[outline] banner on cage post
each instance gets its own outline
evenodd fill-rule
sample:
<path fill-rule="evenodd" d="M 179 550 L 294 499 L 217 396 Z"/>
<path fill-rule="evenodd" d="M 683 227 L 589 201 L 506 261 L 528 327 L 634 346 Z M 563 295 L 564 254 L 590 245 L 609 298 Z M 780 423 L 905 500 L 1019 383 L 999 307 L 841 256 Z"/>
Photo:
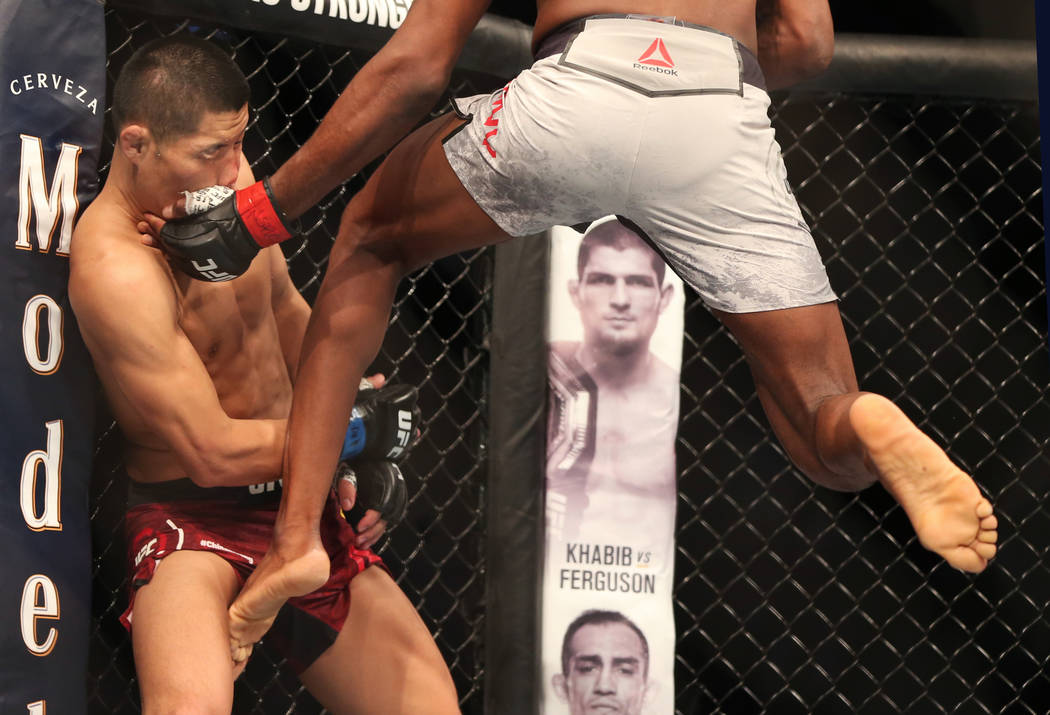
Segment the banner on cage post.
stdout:
<path fill-rule="evenodd" d="M 542 711 L 547 715 L 576 714 L 603 708 L 622 713 L 673 714 L 675 633 L 672 605 L 675 512 L 677 491 L 674 448 L 678 419 L 684 304 L 683 285 L 647 243 L 613 218 L 592 223 L 584 236 L 565 226 L 551 229 L 548 331 L 549 404 L 547 434 L 545 556 L 542 615 Z"/>
<path fill-rule="evenodd" d="M 96 0 L 0 0 L 0 222 L 4 228 L 0 280 L 0 398 L 3 409 L 0 428 L 0 565 L 0 713 L 85 713 L 87 657 L 90 626 L 91 565 L 88 490 L 94 446 L 95 386 L 91 363 L 78 334 L 67 291 L 72 229 L 78 213 L 95 194 L 105 100 L 105 62 L 104 7 Z"/>
<path fill-rule="evenodd" d="M 1037 32 L 1038 74 L 1038 92 L 1039 96 L 1041 141 L 1043 190 L 1043 223 L 1045 232 L 1050 212 L 1050 175 L 1046 169 L 1050 164 L 1050 145 L 1046 140 L 1050 135 L 1050 7 L 1045 1 L 1035 2 L 1035 16 Z M 1047 284 L 1050 288 L 1050 242 L 1044 241 L 1045 260 Z M 1047 293 L 1048 315 L 1050 315 L 1050 289 Z M 1050 335 L 1050 325 L 1048 325 L 1048 335 Z"/>

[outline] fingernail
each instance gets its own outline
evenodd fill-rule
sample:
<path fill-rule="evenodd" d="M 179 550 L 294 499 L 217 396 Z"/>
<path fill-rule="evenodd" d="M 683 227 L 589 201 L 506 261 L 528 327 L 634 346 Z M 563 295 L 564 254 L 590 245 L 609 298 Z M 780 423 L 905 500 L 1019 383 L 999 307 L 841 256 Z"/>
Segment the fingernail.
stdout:
<path fill-rule="evenodd" d="M 342 509 L 347 512 L 351 510 L 353 506 L 353 500 L 347 498 L 343 498 L 340 503 Z"/>

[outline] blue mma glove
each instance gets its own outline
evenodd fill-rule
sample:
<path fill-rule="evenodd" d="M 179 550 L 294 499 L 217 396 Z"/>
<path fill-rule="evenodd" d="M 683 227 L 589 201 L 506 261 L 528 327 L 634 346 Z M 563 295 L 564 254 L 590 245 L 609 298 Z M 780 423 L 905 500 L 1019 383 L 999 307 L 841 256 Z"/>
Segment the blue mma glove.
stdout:
<path fill-rule="evenodd" d="M 421 414 L 417 404 L 418 392 L 413 386 L 402 384 L 388 384 L 379 389 L 371 388 L 365 389 L 362 382 L 346 433 L 340 457 L 341 461 L 377 460 L 382 459 L 400 461 L 416 443 L 420 432 Z"/>

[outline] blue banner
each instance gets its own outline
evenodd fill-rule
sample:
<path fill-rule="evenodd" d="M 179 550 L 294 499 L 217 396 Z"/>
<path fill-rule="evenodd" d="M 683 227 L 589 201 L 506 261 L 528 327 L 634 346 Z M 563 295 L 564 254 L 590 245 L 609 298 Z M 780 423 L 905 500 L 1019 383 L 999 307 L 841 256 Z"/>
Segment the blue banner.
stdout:
<path fill-rule="evenodd" d="M 0 559 L 0 714 L 85 713 L 87 656 L 90 630 L 91 561 L 88 492 L 95 437 L 95 382 L 89 357 L 79 337 L 67 294 L 69 251 L 74 220 L 98 190 L 97 172 L 105 104 L 105 44 L 103 6 L 96 0 L 0 0 L 0 213 L 3 243 L 0 273 L 0 394 L 3 410 L 0 427 Z"/>

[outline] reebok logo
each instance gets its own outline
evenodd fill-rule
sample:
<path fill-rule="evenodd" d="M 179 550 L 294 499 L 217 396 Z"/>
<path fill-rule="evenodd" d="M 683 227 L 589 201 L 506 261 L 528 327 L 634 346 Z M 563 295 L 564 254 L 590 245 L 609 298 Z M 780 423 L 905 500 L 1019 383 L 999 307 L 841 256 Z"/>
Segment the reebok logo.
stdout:
<path fill-rule="evenodd" d="M 647 65 L 654 67 L 663 67 L 670 69 L 674 69 L 674 63 L 669 52 L 663 38 L 656 38 L 646 51 L 642 52 L 642 57 L 638 58 L 637 63 Z"/>
<path fill-rule="evenodd" d="M 634 64 L 634 68 L 657 72 L 673 76 L 679 76 L 673 61 L 662 38 L 656 38 Z"/>
<path fill-rule="evenodd" d="M 669 54 L 665 44 L 662 38 L 656 38 L 644 53 L 638 58 L 637 62 L 644 65 L 651 65 L 666 68 L 674 68 L 675 65 Z"/>

